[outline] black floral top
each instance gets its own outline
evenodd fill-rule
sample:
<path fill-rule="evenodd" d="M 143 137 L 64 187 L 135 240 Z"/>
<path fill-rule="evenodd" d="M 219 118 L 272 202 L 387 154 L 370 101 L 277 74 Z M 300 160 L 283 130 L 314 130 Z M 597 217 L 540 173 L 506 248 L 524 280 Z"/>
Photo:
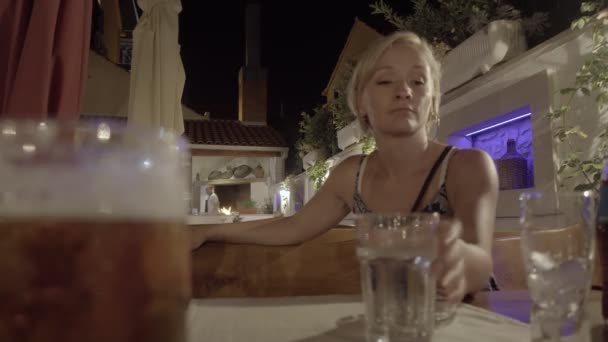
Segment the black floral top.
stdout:
<path fill-rule="evenodd" d="M 451 146 L 447 146 L 434 165 L 429 173 L 414 205 L 411 211 L 416 211 L 430 213 L 436 212 L 443 216 L 452 216 L 453 212 L 447 195 L 446 182 L 447 169 L 451 155 L 455 149 Z M 354 214 L 373 213 L 367 206 L 361 195 L 361 178 L 366 165 L 368 156 L 362 156 L 356 176 L 355 183 L 355 191 L 353 197 L 353 205 L 352 210 Z M 440 171 L 441 184 L 434 198 L 425 206 L 419 210 L 416 210 L 427 192 L 430 182 L 437 171 Z M 486 290 L 493 291 L 498 290 L 498 286 L 496 281 L 492 275 L 489 280 Z"/>
<path fill-rule="evenodd" d="M 451 208 L 448 201 L 446 187 L 444 182 L 440 188 L 434 199 L 428 204 L 419 211 L 429 213 L 437 212 L 441 215 L 451 215 Z M 368 213 L 372 212 L 366 205 L 359 191 L 355 191 L 353 198 L 354 202 L 352 210 L 354 214 Z"/>

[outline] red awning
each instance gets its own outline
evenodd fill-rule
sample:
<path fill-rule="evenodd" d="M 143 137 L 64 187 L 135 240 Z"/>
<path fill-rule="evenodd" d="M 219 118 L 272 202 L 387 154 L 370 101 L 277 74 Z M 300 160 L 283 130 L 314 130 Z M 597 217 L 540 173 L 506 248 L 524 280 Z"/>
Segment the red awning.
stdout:
<path fill-rule="evenodd" d="M 6 117 L 24 117 L 38 119 L 53 117 L 64 120 L 76 120 L 80 114 L 80 102 L 82 97 L 87 68 L 90 38 L 92 2 L 88 0 L 2 0 L 0 4 L 0 41 L 2 45 L 0 52 L 0 115 Z"/>

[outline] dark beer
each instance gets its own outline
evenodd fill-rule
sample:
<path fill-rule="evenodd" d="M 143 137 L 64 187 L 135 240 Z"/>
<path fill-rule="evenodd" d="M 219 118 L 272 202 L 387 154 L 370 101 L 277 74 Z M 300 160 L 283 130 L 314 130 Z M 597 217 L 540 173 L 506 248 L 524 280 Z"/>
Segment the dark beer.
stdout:
<path fill-rule="evenodd" d="M 0 341 L 12 342 L 185 342 L 185 313 L 190 295 L 190 259 L 188 233 L 184 226 L 171 222 L 140 222 L 134 221 L 116 222 L 63 220 L 42 218 L 35 220 L 0 220 Z"/>
<path fill-rule="evenodd" d="M 185 167 L 189 156 L 181 140 L 169 132 L 125 126 L 111 126 L 103 122 L 93 125 L 46 122 L 0 120 L 0 342 L 184 342 L 186 338 L 185 317 L 191 289 L 189 230 L 182 224 L 185 213 L 186 174 Z"/>

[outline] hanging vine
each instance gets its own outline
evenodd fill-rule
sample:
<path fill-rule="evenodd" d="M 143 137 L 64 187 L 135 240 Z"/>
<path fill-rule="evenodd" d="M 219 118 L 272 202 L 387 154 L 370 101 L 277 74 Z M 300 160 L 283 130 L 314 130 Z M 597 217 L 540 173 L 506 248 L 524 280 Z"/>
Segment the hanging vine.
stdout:
<path fill-rule="evenodd" d="M 608 103 L 608 42 L 606 34 L 608 33 L 608 13 L 604 10 L 607 1 L 601 0 L 594 0 L 581 3 L 581 17 L 572 22 L 572 30 L 590 30 L 592 41 L 591 51 L 588 57 L 577 73 L 572 87 L 564 88 L 558 91 L 562 95 L 568 95 L 564 105 L 555 106 L 547 115 L 550 120 L 553 136 L 557 143 L 565 147 L 566 156 L 560 163 L 557 173 L 562 176 L 562 187 L 566 187 L 566 181 L 573 180 L 572 187 L 573 191 L 599 191 L 599 186 L 602 168 L 608 154 L 608 126 L 604 123 L 599 123 L 601 132 L 596 138 L 596 145 L 592 152 L 587 158 L 583 158 L 583 152 L 577 149 L 577 140 L 589 138 L 589 134 L 581 129 L 578 125 L 573 125 L 571 119 L 574 114 L 572 102 L 576 97 L 593 97 L 601 114 L 606 110 Z"/>

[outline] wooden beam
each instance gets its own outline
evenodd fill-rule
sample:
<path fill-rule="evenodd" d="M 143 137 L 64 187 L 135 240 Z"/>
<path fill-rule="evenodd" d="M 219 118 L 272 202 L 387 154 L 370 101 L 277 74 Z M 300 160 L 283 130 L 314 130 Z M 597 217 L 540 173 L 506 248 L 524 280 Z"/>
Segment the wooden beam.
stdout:
<path fill-rule="evenodd" d="M 234 150 L 224 150 L 202 149 L 190 149 L 191 155 L 194 156 L 224 156 L 247 157 L 281 157 L 281 151 L 260 151 Z"/>

